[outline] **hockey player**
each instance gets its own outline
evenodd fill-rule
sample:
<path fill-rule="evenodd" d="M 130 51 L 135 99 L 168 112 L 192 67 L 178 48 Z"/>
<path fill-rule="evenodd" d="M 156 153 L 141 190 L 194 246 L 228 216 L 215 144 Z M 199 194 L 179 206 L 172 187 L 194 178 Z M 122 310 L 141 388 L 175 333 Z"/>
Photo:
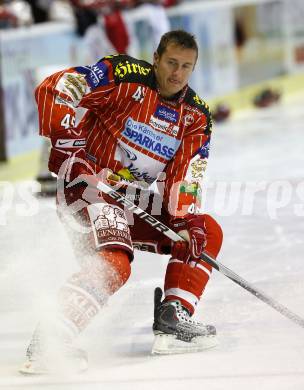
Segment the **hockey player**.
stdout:
<path fill-rule="evenodd" d="M 203 250 L 215 258 L 222 244 L 222 230 L 211 216 L 198 213 L 202 179 L 208 158 L 211 129 L 211 119 L 208 105 L 187 85 L 198 58 L 197 43 L 192 35 L 180 29 L 164 34 L 154 55 L 153 65 L 126 55 L 107 56 L 92 66 L 79 66 L 56 73 L 46 79 L 35 91 L 39 111 L 40 135 L 51 138 L 52 146 L 49 163 L 49 170 L 58 175 L 58 213 L 68 230 L 77 257 L 81 262 L 80 270 L 69 278 L 59 292 L 59 314 L 52 327 L 51 335 L 42 343 L 43 326 L 38 326 L 27 352 L 27 361 L 20 371 L 28 373 L 39 373 L 49 370 L 47 351 L 55 338 L 62 341 L 63 353 L 84 364 L 85 356 L 74 349 L 73 344 L 76 335 L 83 331 L 111 295 L 126 283 L 130 275 L 134 247 L 163 254 L 170 254 L 164 282 L 164 300 L 161 288 L 155 290 L 154 330 L 155 338 L 153 353 L 170 353 L 196 351 L 215 345 L 215 327 L 198 322 L 191 318 L 210 278 L 211 267 L 199 258 Z M 129 196 L 133 194 L 133 201 L 146 202 L 149 212 L 157 214 L 157 218 L 180 234 L 181 241 L 173 243 L 160 232 L 134 215 L 134 223 L 128 223 L 128 216 L 124 209 L 94 187 L 97 180 L 105 180 Z M 161 208 L 150 203 L 146 188 L 155 183 L 159 186 L 158 197 L 162 198 Z M 78 108 L 87 109 L 81 119 L 77 118 Z M 145 188 L 141 197 L 136 188 Z"/>

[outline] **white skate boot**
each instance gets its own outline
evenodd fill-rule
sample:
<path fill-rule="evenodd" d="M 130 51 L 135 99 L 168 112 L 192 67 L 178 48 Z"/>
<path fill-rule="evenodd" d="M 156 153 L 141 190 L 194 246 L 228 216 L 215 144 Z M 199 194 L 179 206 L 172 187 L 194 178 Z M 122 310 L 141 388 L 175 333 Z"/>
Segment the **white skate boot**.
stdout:
<path fill-rule="evenodd" d="M 86 352 L 80 349 L 75 348 L 71 343 L 64 340 L 50 340 L 46 343 L 42 335 L 39 326 L 35 331 L 26 352 L 26 360 L 19 370 L 19 373 L 31 375 L 54 374 L 59 372 L 64 373 L 78 373 L 87 370 L 88 366 L 88 357 Z"/>

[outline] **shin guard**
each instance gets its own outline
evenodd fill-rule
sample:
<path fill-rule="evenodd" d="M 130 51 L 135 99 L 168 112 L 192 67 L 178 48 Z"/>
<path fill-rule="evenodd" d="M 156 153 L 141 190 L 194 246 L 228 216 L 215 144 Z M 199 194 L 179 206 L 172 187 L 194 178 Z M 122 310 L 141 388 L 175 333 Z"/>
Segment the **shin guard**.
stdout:
<path fill-rule="evenodd" d="M 59 291 L 59 301 L 60 311 L 63 321 L 70 324 L 76 334 L 84 330 L 91 320 L 98 313 L 100 309 L 107 301 L 109 296 L 119 289 L 129 278 L 131 270 L 128 253 L 122 250 L 107 250 L 98 253 L 98 259 L 94 258 L 91 263 L 82 268 L 80 272 L 73 274 Z"/>
<path fill-rule="evenodd" d="M 199 259 L 191 259 L 186 262 L 172 257 L 169 261 L 166 272 L 165 283 L 165 300 L 174 300 L 178 299 L 182 304 L 182 305 L 188 309 L 190 313 L 194 313 L 196 307 L 202 295 L 211 275 L 212 267 L 207 263 Z M 222 230 L 218 223 L 209 215 L 202 215 L 201 218 L 203 217 L 206 234 L 206 245 L 204 251 L 212 256 L 216 258 L 221 248 L 223 237 Z"/>

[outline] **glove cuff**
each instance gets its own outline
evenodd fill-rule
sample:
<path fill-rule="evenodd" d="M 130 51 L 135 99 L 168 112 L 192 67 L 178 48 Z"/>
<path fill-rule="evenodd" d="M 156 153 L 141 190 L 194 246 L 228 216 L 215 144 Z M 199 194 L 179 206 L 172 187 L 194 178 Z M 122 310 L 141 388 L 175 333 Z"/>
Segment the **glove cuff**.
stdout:
<path fill-rule="evenodd" d="M 188 228 L 188 223 L 187 219 L 183 218 L 171 218 L 170 220 L 170 224 L 173 230 L 177 233 L 182 230 L 187 230 Z"/>

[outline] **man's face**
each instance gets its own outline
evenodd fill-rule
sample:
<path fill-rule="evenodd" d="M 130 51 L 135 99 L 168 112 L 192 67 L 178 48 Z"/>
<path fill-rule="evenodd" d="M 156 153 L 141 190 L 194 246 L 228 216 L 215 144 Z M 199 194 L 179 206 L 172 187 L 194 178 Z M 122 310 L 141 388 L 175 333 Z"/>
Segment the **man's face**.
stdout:
<path fill-rule="evenodd" d="M 174 43 L 169 43 L 165 51 L 160 57 L 156 52 L 154 55 L 154 67 L 160 93 L 162 97 L 168 98 L 179 92 L 187 84 L 195 65 L 197 57 L 197 52 L 193 49 L 184 48 Z"/>

